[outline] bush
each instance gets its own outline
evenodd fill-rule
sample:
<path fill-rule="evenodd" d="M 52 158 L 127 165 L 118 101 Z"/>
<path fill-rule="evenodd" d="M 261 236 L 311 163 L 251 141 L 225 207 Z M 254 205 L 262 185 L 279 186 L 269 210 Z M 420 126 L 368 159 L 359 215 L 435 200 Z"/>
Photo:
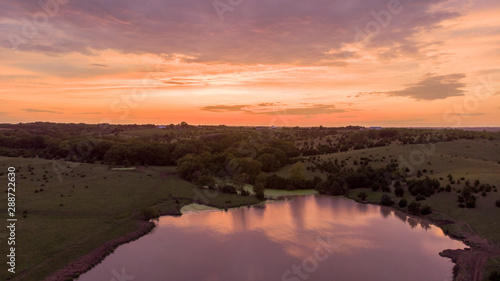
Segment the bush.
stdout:
<path fill-rule="evenodd" d="M 476 206 L 476 198 L 473 196 L 469 197 L 468 197 L 465 203 L 467 208 L 475 208 Z"/>
<path fill-rule="evenodd" d="M 445 188 L 445 189 L 447 192 L 451 192 L 451 186 L 448 184 Z"/>
<path fill-rule="evenodd" d="M 144 220 L 148 220 L 152 219 L 160 217 L 159 216 L 159 214 L 151 208 L 148 207 L 141 210 L 142 219 Z"/>
<path fill-rule="evenodd" d="M 402 198 L 399 202 L 399 206 L 400 208 L 404 208 L 408 205 L 407 200 L 403 198 L 403 200 Z"/>
<path fill-rule="evenodd" d="M 403 197 L 404 195 L 404 188 L 403 188 L 399 186 L 395 188 L 395 195 L 398 197 Z"/>
<path fill-rule="evenodd" d="M 496 204 L 497 207 L 500 207 L 500 200 L 497 200 L 495 204 Z"/>
<path fill-rule="evenodd" d="M 420 212 L 420 203 L 418 203 L 414 201 L 412 201 L 408 206 L 408 208 L 409 212 L 415 215 L 418 215 Z"/>
<path fill-rule="evenodd" d="M 235 187 L 231 185 L 224 185 L 220 190 L 221 192 L 229 194 L 237 194 L 237 191 Z"/>
<path fill-rule="evenodd" d="M 423 207 L 422 207 L 420 211 L 421 215 L 427 215 L 432 213 L 432 210 L 430 206 L 426 205 Z"/>
<path fill-rule="evenodd" d="M 381 205 L 388 206 L 392 205 L 396 202 L 392 201 L 392 200 L 388 194 L 384 193 L 382 196 L 380 203 Z"/>
<path fill-rule="evenodd" d="M 357 196 L 360 200 L 365 201 L 367 197 L 367 194 L 364 192 L 359 192 L 357 195 Z"/>

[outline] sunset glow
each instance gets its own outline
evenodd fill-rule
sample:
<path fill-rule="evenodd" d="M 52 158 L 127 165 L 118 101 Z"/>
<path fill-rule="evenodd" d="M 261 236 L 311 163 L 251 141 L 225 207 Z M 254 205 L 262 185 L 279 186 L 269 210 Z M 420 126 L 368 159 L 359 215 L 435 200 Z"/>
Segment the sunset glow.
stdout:
<path fill-rule="evenodd" d="M 326 1 L 157 1 L 74 1 L 58 0 L 30 1 L 21 0 L 0 2 L 0 104 L 0 121 L 12 123 L 39 121 L 101 123 L 143 123 L 168 124 L 172 123 L 283 126 L 337 126 L 352 125 L 375 126 L 500 126 L 500 2 L 490 0 L 475 0 L 428 1 L 424 0 Z"/>

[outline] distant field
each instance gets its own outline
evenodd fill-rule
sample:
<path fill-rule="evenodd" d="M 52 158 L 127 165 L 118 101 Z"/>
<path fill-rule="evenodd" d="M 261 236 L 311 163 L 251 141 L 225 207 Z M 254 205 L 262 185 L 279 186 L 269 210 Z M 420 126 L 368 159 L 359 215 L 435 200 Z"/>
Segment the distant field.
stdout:
<path fill-rule="evenodd" d="M 158 167 L 140 168 L 135 171 L 111 171 L 104 165 L 55 162 L 49 160 L 0 157 L 0 173 L 5 173 L 0 177 L 6 186 L 6 173 L 9 166 L 16 167 L 17 225 L 17 257 L 16 272 L 28 271 L 28 275 L 22 280 L 40 280 L 84 254 L 88 253 L 105 242 L 135 230 L 142 210 L 148 207 L 155 211 L 167 214 L 180 214 L 181 207 L 190 203 L 203 191 L 198 190 L 195 185 L 170 175 L 176 167 Z M 206 197 L 207 204 L 223 208 L 233 207 L 259 202 L 253 197 L 246 197 L 224 194 Z M 6 218 L 6 204 L 2 204 L 0 210 L 4 222 Z M 7 233 L 3 227 L 0 233 L 0 240 L 5 241 Z M 9 275 L 2 269 L 0 280 L 6 280 Z M 2 192 L 0 196 L 0 202 L 6 202 L 6 193 Z M 0 260 L 5 266 L 7 257 L 3 255 Z M 28 172 L 28 164 L 33 168 L 32 172 Z M 60 179 L 56 170 L 62 171 Z M 61 163 L 56 165 L 54 170 L 54 163 Z"/>

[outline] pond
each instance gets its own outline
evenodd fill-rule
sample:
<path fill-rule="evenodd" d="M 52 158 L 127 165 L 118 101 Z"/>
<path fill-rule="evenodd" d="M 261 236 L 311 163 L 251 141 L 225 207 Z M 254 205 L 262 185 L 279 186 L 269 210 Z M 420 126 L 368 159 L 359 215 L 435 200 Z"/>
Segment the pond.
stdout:
<path fill-rule="evenodd" d="M 465 245 L 446 236 L 441 229 L 425 221 L 409 217 L 405 214 L 385 207 L 361 204 L 345 198 L 325 196 L 302 196 L 291 200 L 269 203 L 262 206 L 245 207 L 223 211 L 209 211 L 185 214 L 179 217 L 166 216 L 160 218 L 153 232 L 133 242 L 120 246 L 100 264 L 80 277 L 78 281 L 130 281 L 134 280 L 159 281 L 261 281 L 274 280 L 278 281 L 321 280 L 357 281 L 361 280 L 380 281 L 409 281 L 434 280 L 439 281 L 452 280 L 452 260 L 437 255 L 444 249 L 464 249 Z"/>

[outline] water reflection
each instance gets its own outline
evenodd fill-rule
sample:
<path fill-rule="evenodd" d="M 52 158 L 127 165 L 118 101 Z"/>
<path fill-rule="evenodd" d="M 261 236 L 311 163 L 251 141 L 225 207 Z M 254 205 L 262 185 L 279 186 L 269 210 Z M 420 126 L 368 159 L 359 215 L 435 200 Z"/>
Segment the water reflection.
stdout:
<path fill-rule="evenodd" d="M 452 262 L 437 254 L 446 248 L 463 248 L 464 244 L 448 239 L 438 227 L 420 221 L 421 228 L 416 228 L 420 222 L 397 211 L 393 217 L 390 208 L 359 204 L 347 199 L 322 196 L 308 196 L 265 205 L 265 208 L 247 207 L 221 212 L 216 211 L 188 214 L 189 219 L 178 217 L 162 217 L 153 233 L 129 244 L 121 246 L 98 266 L 82 276 L 79 281 L 112 280 L 111 271 L 126 268 L 129 275 L 137 276 L 137 280 L 231 281 L 236 280 L 248 281 L 279 280 L 291 281 L 306 280 L 293 272 L 294 268 L 304 270 L 308 280 L 341 280 L 345 281 L 364 280 L 382 281 L 393 280 L 443 280 L 451 277 Z M 325 239 L 330 240 L 330 248 L 320 247 Z"/>
<path fill-rule="evenodd" d="M 390 208 L 385 206 L 381 206 L 380 209 L 380 211 L 382 215 L 384 218 L 388 218 L 390 216 L 391 212 L 392 212 Z"/>

